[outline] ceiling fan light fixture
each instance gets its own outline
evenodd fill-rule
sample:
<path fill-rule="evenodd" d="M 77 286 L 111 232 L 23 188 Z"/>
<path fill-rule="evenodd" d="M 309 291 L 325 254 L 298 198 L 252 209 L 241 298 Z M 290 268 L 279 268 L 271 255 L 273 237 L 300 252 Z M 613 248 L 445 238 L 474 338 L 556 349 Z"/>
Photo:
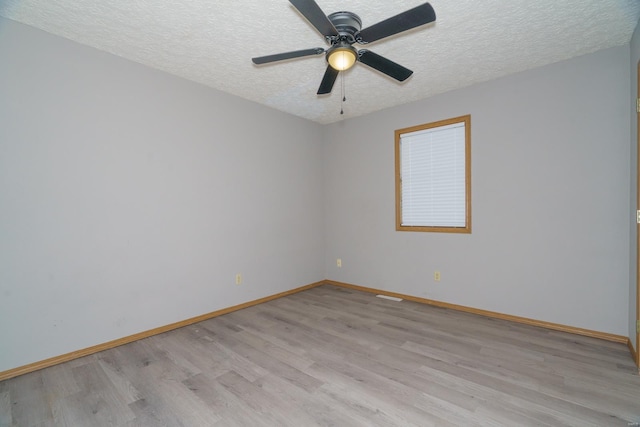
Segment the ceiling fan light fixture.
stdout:
<path fill-rule="evenodd" d="M 330 49 L 327 53 L 327 60 L 330 66 L 336 70 L 342 71 L 346 70 L 352 67 L 355 63 L 357 59 L 357 53 L 356 49 L 349 45 L 344 46 L 338 46 Z"/>

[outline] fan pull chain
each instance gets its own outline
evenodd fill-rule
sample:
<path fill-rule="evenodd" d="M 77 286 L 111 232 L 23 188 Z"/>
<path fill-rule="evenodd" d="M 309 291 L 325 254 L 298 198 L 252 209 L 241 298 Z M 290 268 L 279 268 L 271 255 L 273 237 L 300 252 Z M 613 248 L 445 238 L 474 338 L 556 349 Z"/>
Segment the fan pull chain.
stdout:
<path fill-rule="evenodd" d="M 345 87 L 344 76 L 344 72 L 341 73 L 341 109 L 340 114 L 342 115 L 344 114 L 343 107 L 345 100 L 346 102 Z"/>

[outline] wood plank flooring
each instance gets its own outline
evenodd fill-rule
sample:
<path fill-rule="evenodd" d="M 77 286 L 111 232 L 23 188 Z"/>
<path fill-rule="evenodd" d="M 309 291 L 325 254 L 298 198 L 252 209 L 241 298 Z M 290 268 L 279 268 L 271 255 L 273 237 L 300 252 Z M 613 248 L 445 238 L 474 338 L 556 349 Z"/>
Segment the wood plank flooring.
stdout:
<path fill-rule="evenodd" d="M 354 290 L 325 285 L 49 368 L 0 382 L 0 426 L 427 426 L 628 426 L 640 422 L 640 377 L 625 345 L 533 327 L 406 301 L 395 302 Z"/>

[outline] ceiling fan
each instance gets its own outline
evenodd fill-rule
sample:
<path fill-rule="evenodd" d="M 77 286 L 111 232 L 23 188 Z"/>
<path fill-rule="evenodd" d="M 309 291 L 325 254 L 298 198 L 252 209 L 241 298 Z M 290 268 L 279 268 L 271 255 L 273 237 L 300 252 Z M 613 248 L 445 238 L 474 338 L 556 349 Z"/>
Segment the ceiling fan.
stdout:
<path fill-rule="evenodd" d="M 326 58 L 328 65 L 317 93 L 318 95 L 330 93 L 340 71 L 346 70 L 352 66 L 358 61 L 387 75 L 399 81 L 404 81 L 414 72 L 388 59 L 366 49 L 357 50 L 352 46 L 354 43 L 367 44 L 414 28 L 435 21 L 436 17 L 434 9 L 429 3 L 425 3 L 361 30 L 362 21 L 355 13 L 343 11 L 333 13 L 327 16 L 314 0 L 290 0 L 294 7 L 311 23 L 331 46 L 327 49 L 319 47 L 252 58 L 253 63 L 259 65 L 284 60 L 326 53 Z"/>

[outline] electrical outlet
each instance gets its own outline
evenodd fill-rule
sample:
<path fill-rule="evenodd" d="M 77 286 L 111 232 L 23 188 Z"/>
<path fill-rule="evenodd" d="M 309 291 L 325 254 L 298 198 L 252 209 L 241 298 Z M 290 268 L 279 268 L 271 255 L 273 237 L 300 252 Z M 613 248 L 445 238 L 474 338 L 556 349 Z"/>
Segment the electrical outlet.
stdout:
<path fill-rule="evenodd" d="M 341 268 L 342 266 L 342 262 L 340 258 L 338 258 L 336 263 L 338 268 Z"/>
<path fill-rule="evenodd" d="M 434 274 L 434 281 L 435 281 L 439 282 L 441 279 L 441 275 L 440 271 L 435 271 Z"/>
<path fill-rule="evenodd" d="M 236 285 L 238 285 L 242 284 L 242 277 L 241 273 L 237 273 L 235 277 L 235 281 Z"/>

